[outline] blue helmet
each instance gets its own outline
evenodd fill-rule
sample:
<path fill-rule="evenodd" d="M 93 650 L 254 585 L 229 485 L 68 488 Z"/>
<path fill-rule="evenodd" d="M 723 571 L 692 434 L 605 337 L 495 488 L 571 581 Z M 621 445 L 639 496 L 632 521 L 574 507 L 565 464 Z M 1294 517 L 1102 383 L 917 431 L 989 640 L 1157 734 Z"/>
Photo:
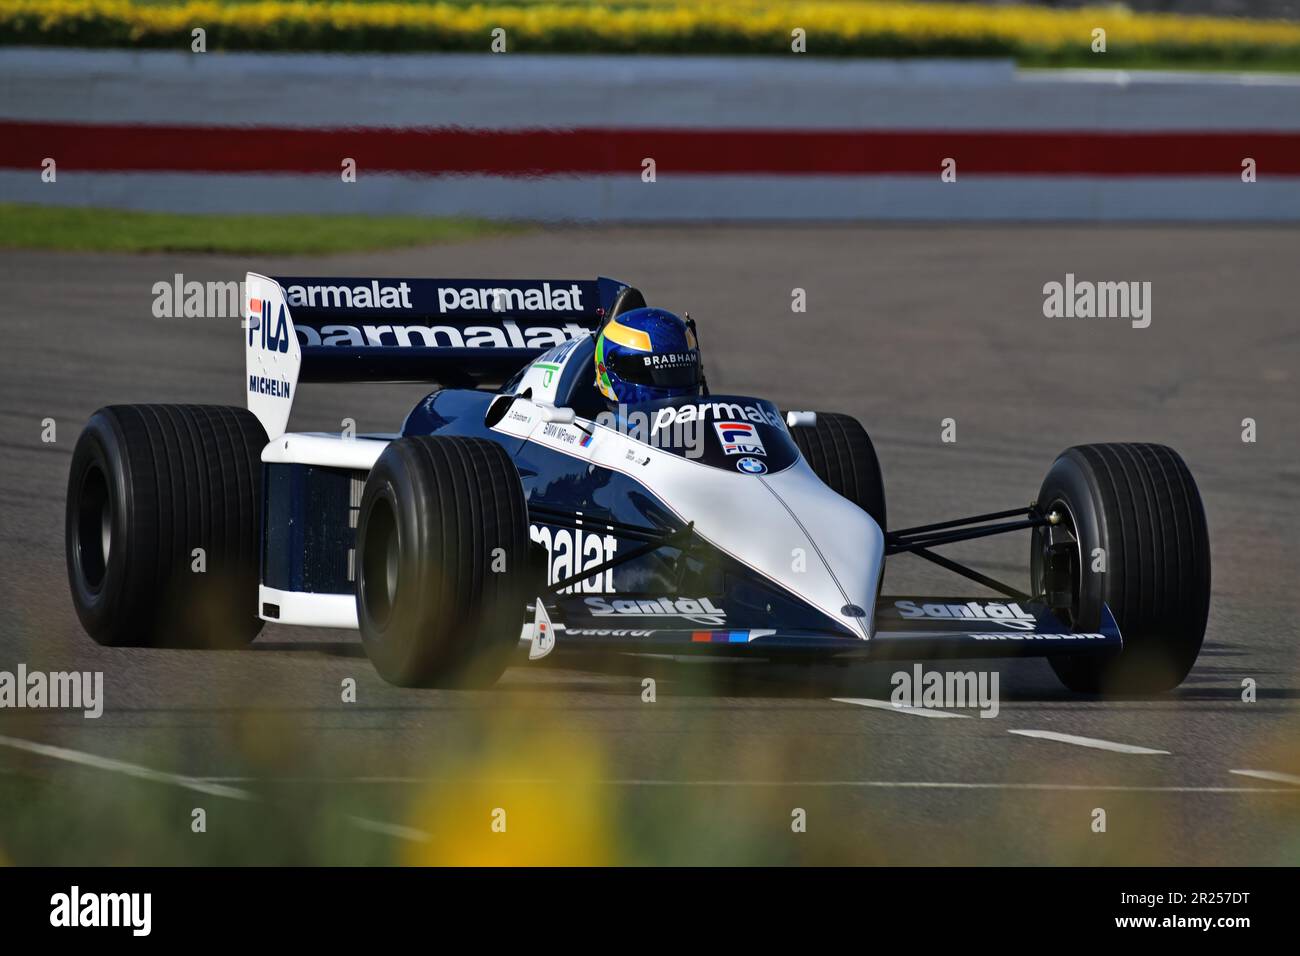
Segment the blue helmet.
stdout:
<path fill-rule="evenodd" d="M 631 404 L 669 398 L 699 394 L 702 380 L 701 362 L 695 334 L 685 321 L 673 313 L 658 308 L 637 308 L 616 316 L 604 325 L 598 334 L 595 354 L 597 386 L 603 396 L 612 402 Z"/>

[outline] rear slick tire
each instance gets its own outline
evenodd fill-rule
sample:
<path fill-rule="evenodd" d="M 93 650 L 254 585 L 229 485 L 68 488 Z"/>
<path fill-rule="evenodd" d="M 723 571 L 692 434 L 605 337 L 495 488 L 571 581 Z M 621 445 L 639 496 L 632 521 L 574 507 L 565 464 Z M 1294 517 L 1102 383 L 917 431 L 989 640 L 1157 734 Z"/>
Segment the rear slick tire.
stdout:
<path fill-rule="evenodd" d="M 202 405 L 122 405 L 100 408 L 90 419 L 73 450 L 65 510 L 65 551 L 72 601 L 83 627 L 95 642 L 107 646 L 232 648 L 248 644 L 263 627 L 257 612 L 260 525 L 263 499 L 261 452 L 268 440 L 261 423 L 245 409 Z"/>

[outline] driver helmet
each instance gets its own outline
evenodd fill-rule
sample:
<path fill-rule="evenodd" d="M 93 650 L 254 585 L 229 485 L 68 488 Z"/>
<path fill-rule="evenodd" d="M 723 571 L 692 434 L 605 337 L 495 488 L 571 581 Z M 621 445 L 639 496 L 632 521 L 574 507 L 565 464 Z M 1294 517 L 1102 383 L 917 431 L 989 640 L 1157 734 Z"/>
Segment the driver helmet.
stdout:
<path fill-rule="evenodd" d="M 691 327 L 677 314 L 658 308 L 636 308 L 612 318 L 598 332 L 595 352 L 596 384 L 602 395 L 612 403 L 630 404 L 700 394 L 702 379 L 702 368 L 696 337 Z"/>

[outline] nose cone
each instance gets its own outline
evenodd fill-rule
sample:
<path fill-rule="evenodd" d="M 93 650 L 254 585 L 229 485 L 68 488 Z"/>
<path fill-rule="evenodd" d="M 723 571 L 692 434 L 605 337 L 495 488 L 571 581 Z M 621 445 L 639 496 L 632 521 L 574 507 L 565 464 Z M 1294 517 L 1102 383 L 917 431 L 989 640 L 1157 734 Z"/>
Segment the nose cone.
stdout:
<path fill-rule="evenodd" d="M 827 488 L 802 459 L 793 467 L 762 479 L 768 491 L 780 502 L 779 506 L 809 543 L 805 573 L 791 571 L 787 549 L 786 572 L 779 580 L 865 639 L 870 637 L 884 554 L 884 535 L 877 523 L 857 506 Z M 815 562 L 821 573 L 811 574 Z"/>
<path fill-rule="evenodd" d="M 770 581 L 821 614 L 808 614 L 810 629 L 828 628 L 823 616 L 864 641 L 870 638 L 884 551 L 884 533 L 870 516 L 820 482 L 783 429 L 772 427 L 750 455 L 742 448 L 731 454 L 716 442 L 712 449 L 727 467 L 688 459 L 677 451 L 661 449 L 604 428 L 592 448 L 591 463 L 628 474 L 672 510 L 680 522 L 693 522 L 698 537 Z M 627 461 L 640 462 L 628 473 Z M 746 461 L 756 462 L 757 467 L 745 468 Z"/>
<path fill-rule="evenodd" d="M 884 549 L 883 532 L 869 515 L 825 486 L 802 459 L 780 472 L 753 475 L 710 468 L 695 468 L 689 495 L 678 496 L 678 502 L 688 498 L 694 506 L 684 509 L 684 517 L 695 521 L 698 534 L 709 542 L 780 585 L 860 638 L 869 640 Z"/>

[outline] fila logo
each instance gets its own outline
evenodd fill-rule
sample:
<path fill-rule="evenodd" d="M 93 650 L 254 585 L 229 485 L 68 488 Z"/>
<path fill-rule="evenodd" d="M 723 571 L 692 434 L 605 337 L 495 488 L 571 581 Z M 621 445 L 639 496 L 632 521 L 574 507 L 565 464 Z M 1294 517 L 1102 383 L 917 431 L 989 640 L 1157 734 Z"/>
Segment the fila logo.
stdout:
<path fill-rule="evenodd" d="M 766 456 L 765 448 L 754 424 L 748 422 L 732 421 L 715 422 L 714 426 L 725 454 L 730 455 L 751 455 Z"/>
<path fill-rule="evenodd" d="M 248 347 L 252 348 L 256 336 L 260 334 L 260 347 L 264 350 L 285 353 L 289 351 L 288 323 L 285 304 L 281 303 L 277 313 L 273 317 L 271 300 L 267 299 L 250 298 L 249 302 Z"/>

